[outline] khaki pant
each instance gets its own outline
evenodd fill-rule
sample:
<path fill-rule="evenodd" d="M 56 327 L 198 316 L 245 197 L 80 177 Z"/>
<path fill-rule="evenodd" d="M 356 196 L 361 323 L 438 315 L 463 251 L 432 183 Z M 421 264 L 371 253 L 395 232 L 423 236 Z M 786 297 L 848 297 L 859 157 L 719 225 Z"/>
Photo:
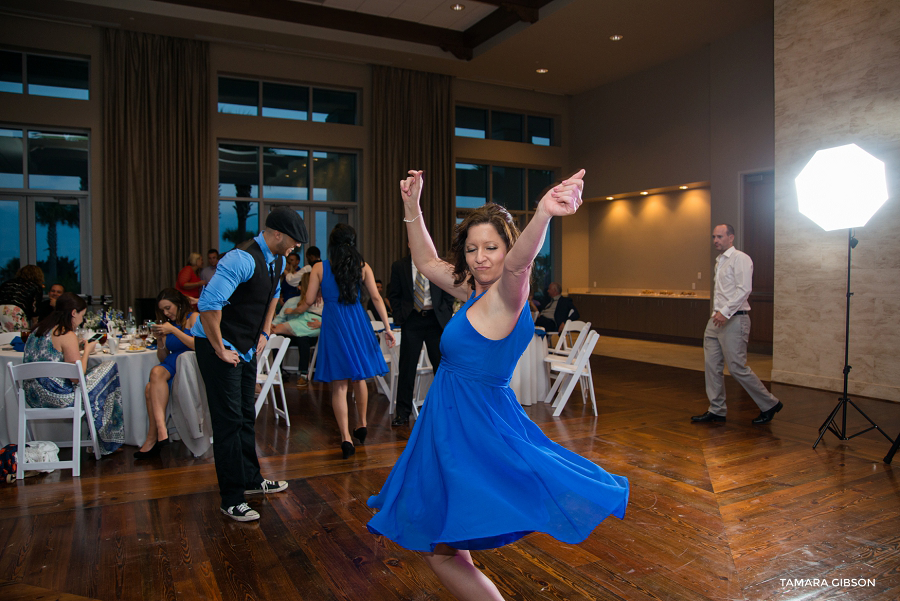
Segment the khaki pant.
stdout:
<path fill-rule="evenodd" d="M 750 328 L 750 319 L 747 314 L 734 316 L 718 328 L 710 317 L 704 335 L 705 377 L 707 394 L 710 402 L 708 412 L 725 417 L 727 410 L 725 403 L 724 366 L 726 361 L 731 375 L 738 381 L 762 411 L 769 410 L 779 402 L 765 387 L 760 380 L 747 365 L 747 350 Z"/>

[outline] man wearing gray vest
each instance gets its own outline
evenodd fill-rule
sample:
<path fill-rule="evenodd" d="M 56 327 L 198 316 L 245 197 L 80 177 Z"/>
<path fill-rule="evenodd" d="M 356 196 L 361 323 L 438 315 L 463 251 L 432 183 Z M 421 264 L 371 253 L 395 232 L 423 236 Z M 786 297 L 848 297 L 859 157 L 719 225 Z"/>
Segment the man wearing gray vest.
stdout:
<path fill-rule="evenodd" d="M 706 413 L 690 418 L 696 423 L 725 422 L 726 418 L 724 367 L 726 360 L 731 374 L 743 387 L 760 409 L 760 414 L 752 420 L 753 424 L 767 424 L 784 405 L 769 392 L 748 365 L 746 356 L 750 327 L 748 299 L 752 289 L 753 264 L 750 257 L 733 246 L 735 236 L 733 226 L 723 223 L 714 228 L 712 236 L 714 248 L 722 253 L 716 258 L 713 312 L 704 334 L 705 376 L 709 407 Z"/>
<path fill-rule="evenodd" d="M 218 263 L 215 274 L 204 289 L 198 303 L 200 318 L 192 328 L 198 365 L 205 384 L 212 425 L 214 458 L 221 499 L 221 512 L 238 521 L 253 521 L 261 516 L 244 501 L 245 495 L 279 492 L 287 488 L 287 481 L 271 481 L 261 477 L 255 444 L 255 390 L 258 353 L 264 348 L 269 335 L 279 293 L 279 283 L 286 256 L 309 239 L 302 219 L 294 210 L 279 208 L 269 213 L 263 232 L 225 254 Z"/>

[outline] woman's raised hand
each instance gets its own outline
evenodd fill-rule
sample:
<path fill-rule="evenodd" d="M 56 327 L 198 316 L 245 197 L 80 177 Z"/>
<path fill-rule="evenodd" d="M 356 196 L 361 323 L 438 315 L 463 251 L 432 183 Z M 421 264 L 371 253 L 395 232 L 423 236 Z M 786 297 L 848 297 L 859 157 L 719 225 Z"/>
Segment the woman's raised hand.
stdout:
<path fill-rule="evenodd" d="M 543 209 L 546 213 L 552 216 L 564 216 L 574 214 L 582 204 L 583 178 L 586 171 L 582 169 L 552 188 L 544 195 L 539 204 L 539 209 Z"/>
<path fill-rule="evenodd" d="M 405 180 L 401 180 L 400 184 L 401 192 L 401 197 L 404 203 L 408 208 L 414 210 L 417 214 L 419 211 L 419 202 L 422 190 L 423 180 L 423 171 L 412 170 L 408 171 L 409 176 Z"/>

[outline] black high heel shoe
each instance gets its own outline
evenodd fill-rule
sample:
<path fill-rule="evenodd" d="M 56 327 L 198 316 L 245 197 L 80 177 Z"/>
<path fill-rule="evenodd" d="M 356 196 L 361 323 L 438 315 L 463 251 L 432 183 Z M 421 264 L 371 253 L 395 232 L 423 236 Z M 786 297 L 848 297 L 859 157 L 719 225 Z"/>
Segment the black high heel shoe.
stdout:
<path fill-rule="evenodd" d="M 357 438 L 359 440 L 360 444 L 364 444 L 367 434 L 367 427 L 361 427 L 356 429 L 353 433 L 353 437 Z"/>
<path fill-rule="evenodd" d="M 162 440 L 158 440 L 150 450 L 145 452 L 139 450 L 133 454 L 135 459 L 146 459 L 153 458 L 159 456 L 163 447 L 169 444 L 169 439 L 167 438 Z"/>
<path fill-rule="evenodd" d="M 352 442 L 344 441 L 341 446 L 342 451 L 343 455 L 343 459 L 346 459 L 355 454 L 355 448 Z"/>

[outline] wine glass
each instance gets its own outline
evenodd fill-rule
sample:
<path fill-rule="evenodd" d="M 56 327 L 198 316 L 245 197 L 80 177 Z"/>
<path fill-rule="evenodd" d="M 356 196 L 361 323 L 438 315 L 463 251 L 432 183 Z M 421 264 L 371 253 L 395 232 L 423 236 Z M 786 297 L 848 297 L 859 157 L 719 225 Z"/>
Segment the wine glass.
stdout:
<path fill-rule="evenodd" d="M 144 341 L 144 345 L 146 345 L 146 340 L 149 335 L 149 327 L 145 324 L 141 326 L 138 331 L 138 334 L 142 341 Z"/>

